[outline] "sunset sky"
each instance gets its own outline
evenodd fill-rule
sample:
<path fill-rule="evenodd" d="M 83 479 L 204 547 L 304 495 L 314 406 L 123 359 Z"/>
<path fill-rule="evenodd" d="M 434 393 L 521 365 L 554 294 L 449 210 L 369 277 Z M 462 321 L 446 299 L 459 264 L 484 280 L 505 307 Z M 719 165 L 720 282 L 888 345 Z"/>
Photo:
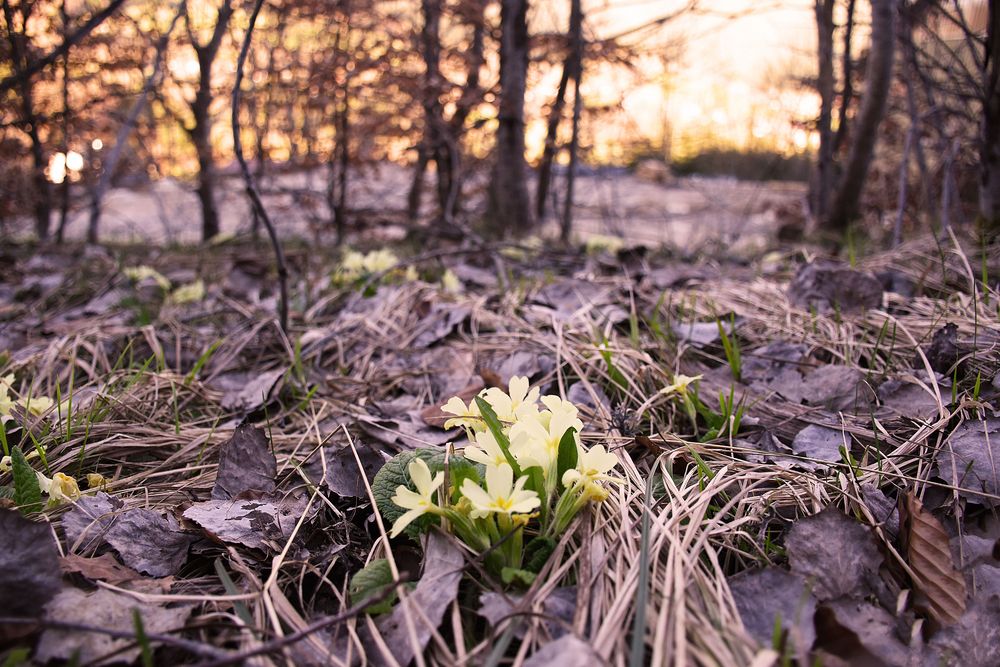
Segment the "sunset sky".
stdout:
<path fill-rule="evenodd" d="M 615 128 L 615 132 L 635 131 L 652 139 L 662 135 L 666 124 L 674 154 L 688 153 L 707 143 L 718 142 L 746 146 L 754 144 L 788 150 L 804 149 L 813 139 L 788 121 L 816 115 L 817 97 L 809 91 L 781 84 L 788 73 L 809 73 L 814 64 L 815 32 L 811 0 L 701 0 L 701 12 L 676 19 L 643 42 L 654 48 L 640 67 L 648 81 L 627 91 L 627 82 L 608 73 L 591 73 L 591 85 L 584 88 L 589 99 L 623 95 L 623 106 L 634 128 Z M 617 34 L 675 10 L 685 3 L 672 0 L 599 0 L 590 5 L 590 24 L 601 36 Z M 657 45 L 668 55 L 666 64 L 659 56 Z M 613 136 L 604 137 L 612 151 Z"/>

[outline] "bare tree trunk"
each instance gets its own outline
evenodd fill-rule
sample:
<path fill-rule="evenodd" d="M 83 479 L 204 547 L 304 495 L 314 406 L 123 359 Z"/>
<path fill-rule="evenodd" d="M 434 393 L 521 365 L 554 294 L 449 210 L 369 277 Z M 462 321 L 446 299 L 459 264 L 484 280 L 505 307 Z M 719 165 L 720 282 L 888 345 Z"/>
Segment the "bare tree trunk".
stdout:
<path fill-rule="evenodd" d="M 534 226 L 526 180 L 524 103 L 529 52 L 529 38 L 527 20 L 528 0 L 501 0 L 500 91 L 497 137 L 487 219 L 490 230 L 495 236 L 501 236 L 508 232 L 516 236 L 524 235 Z"/>
<path fill-rule="evenodd" d="M 40 240 L 45 240 L 49 236 L 51 212 L 49 184 L 45 174 L 47 163 L 44 146 L 38 133 L 39 119 L 34 107 L 34 93 L 30 76 L 33 66 L 29 59 L 27 48 L 26 24 L 33 4 L 22 3 L 20 7 L 22 23 L 21 32 L 16 32 L 14 24 L 14 13 L 8 0 L 3 0 L 2 6 L 7 27 L 7 35 L 13 58 L 12 66 L 13 74 L 10 78 L 19 86 L 21 95 L 21 124 L 30 139 L 32 162 L 32 178 L 33 190 L 32 194 L 36 234 Z"/>
<path fill-rule="evenodd" d="M 986 40 L 986 52 L 984 62 L 983 111 L 981 127 L 981 176 L 980 181 L 979 206 L 983 229 L 991 233 L 1000 232 L 1000 10 L 992 0 L 988 5 L 988 24 Z"/>
<path fill-rule="evenodd" d="M 423 190 L 423 183 L 429 160 L 425 147 L 421 144 L 418 148 L 418 155 L 407 199 L 407 213 L 408 219 L 411 223 L 416 221 L 419 216 Z"/>
<path fill-rule="evenodd" d="M 849 0 L 847 10 L 843 41 L 842 70 L 843 84 L 838 119 L 838 125 L 834 141 L 833 153 L 839 152 L 848 136 L 848 111 L 853 99 L 853 78 L 852 41 L 856 0 Z"/>
<path fill-rule="evenodd" d="M 829 230 L 844 231 L 856 215 L 861 194 L 877 140 L 877 132 L 884 115 L 892 74 L 895 43 L 895 27 L 896 4 L 894 0 L 872 0 L 872 38 L 866 74 L 866 85 L 863 99 L 843 176 L 824 224 Z"/>
<path fill-rule="evenodd" d="M 117 133 L 114 144 L 107 152 L 102 162 L 102 170 L 91 193 L 90 209 L 87 234 L 87 243 L 97 244 L 103 198 L 110 187 L 119 162 L 127 146 L 128 138 L 138 123 L 140 117 L 148 106 L 150 97 L 159 80 L 166 48 L 173 32 L 184 11 L 184 2 L 179 2 L 172 20 L 166 31 L 161 35 L 156 44 L 152 70 L 145 80 L 139 95 Z"/>
<path fill-rule="evenodd" d="M 833 18 L 834 0 L 816 0 L 815 8 L 818 42 L 818 70 L 817 87 L 821 102 L 817 131 L 820 139 L 816 171 L 813 178 L 813 191 L 811 195 L 811 204 L 814 217 L 821 222 L 825 218 L 829 205 L 829 201 L 834 179 L 834 138 L 831 127 L 834 91 L 833 48 Z"/>
<path fill-rule="evenodd" d="M 574 79 L 578 88 L 579 84 L 579 63 L 582 59 L 581 54 L 583 13 L 581 0 L 572 0 L 568 29 L 569 49 L 563 68 L 555 99 L 550 112 L 543 154 L 538 171 L 538 180 L 536 194 L 536 213 L 540 222 L 545 217 L 547 196 L 551 181 L 552 166 L 557 150 L 557 132 L 562 116 L 566 93 L 570 79 Z"/>
<path fill-rule="evenodd" d="M 564 244 L 569 243 L 572 229 L 575 182 L 578 158 L 579 126 L 582 109 L 582 97 L 580 89 L 582 74 L 582 64 L 577 61 L 574 65 L 576 72 L 574 91 L 574 103 L 571 136 L 569 147 L 569 160 L 564 207 L 560 229 L 560 239 Z M 581 0 L 574 0 L 575 4 Z"/>
<path fill-rule="evenodd" d="M 69 50 L 63 55 L 62 66 L 62 105 L 63 115 L 61 127 L 62 151 L 64 155 L 68 155 L 70 149 L 69 142 L 70 111 L 69 98 Z M 67 224 L 70 204 L 70 180 L 67 176 L 61 185 L 60 200 L 60 212 L 56 235 L 56 243 L 63 243 L 65 228 Z M 69 34 L 69 17 L 65 0 L 60 5 L 60 13 L 63 34 Z"/>
<path fill-rule="evenodd" d="M 212 36 L 207 44 L 199 44 L 194 34 L 189 15 L 185 11 L 187 31 L 199 63 L 199 79 L 194 101 L 190 104 L 194 123 L 192 128 L 186 128 L 196 151 L 199 166 L 197 194 L 202 212 L 202 239 L 207 241 L 220 233 L 219 217 L 215 199 L 215 163 L 210 139 L 212 122 L 210 107 L 213 99 L 212 80 L 212 69 L 222 41 L 233 13 L 232 0 L 224 0 L 219 10 Z"/>

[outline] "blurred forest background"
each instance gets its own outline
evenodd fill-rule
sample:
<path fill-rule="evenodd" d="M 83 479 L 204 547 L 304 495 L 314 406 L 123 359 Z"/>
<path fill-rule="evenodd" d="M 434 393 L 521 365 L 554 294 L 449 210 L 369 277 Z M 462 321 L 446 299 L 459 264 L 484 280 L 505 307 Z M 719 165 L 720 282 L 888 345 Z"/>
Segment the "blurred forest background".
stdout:
<path fill-rule="evenodd" d="M 152 2 L 144 0 L 4 0 L 0 51 L 0 227 L 6 233 L 51 238 L 188 241 L 259 230 L 259 219 L 245 198 L 234 151 L 234 120 L 249 166 L 280 233 L 342 241 L 351 230 L 376 227 L 407 231 L 417 224 L 453 236 L 468 222 L 493 233 L 523 234 L 549 226 L 568 240 L 576 212 L 578 232 L 633 236 L 683 223 L 655 240 L 682 238 L 714 223 L 697 212 L 719 202 L 794 237 L 807 227 L 841 234 L 857 219 L 870 234 L 898 242 L 904 234 L 979 220 L 992 230 L 1000 217 L 1000 107 L 998 11 L 988 0 L 777 0 L 773 2 L 608 0 L 531 3 L 526 0 L 275 0 L 265 3 L 207 0 Z M 749 190 L 724 181 L 685 178 L 694 174 L 770 183 Z M 236 69 L 241 45 L 249 48 L 238 89 Z M 233 117 L 233 90 L 242 98 Z"/>

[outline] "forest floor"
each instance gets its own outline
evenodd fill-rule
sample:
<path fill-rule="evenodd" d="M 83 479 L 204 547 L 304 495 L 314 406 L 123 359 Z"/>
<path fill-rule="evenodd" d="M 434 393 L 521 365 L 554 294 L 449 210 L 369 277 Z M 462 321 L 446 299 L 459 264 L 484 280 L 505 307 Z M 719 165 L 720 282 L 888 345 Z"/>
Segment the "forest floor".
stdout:
<path fill-rule="evenodd" d="M 637 248 L 565 250 L 543 244 L 439 247 L 434 257 L 397 243 L 398 269 L 347 283 L 335 281 L 338 257 L 301 242 L 289 243 L 291 321 L 287 334 L 277 324 L 275 276 L 266 246 L 240 241 L 188 248 L 6 246 L 0 250 L 0 365 L 4 452 L 22 452 L 0 478 L 0 600 L 0 658 L 97 664 L 294 664 L 543 665 L 1000 664 L 1000 421 L 993 415 L 1000 389 L 1000 250 L 952 236 L 856 257 L 853 265 L 825 263 L 816 247 L 772 247 L 749 258 Z M 608 447 L 618 460 L 608 497 L 581 512 L 529 586 L 508 585 L 484 572 L 481 557 L 436 531 L 421 545 L 403 536 L 390 541 L 373 507 L 370 481 L 388 458 L 411 448 L 464 446 L 463 434 L 442 429 L 441 404 L 517 377 L 575 403 L 583 420 L 583 445 Z M 372 560 L 390 557 L 402 581 L 368 603 L 404 599 L 379 615 L 352 600 L 350 578 Z M 52 480 L 47 497 L 33 495 L 25 464 Z M 84 490 L 75 501 L 70 478 Z M 681 390 L 682 375 L 699 378 Z"/>

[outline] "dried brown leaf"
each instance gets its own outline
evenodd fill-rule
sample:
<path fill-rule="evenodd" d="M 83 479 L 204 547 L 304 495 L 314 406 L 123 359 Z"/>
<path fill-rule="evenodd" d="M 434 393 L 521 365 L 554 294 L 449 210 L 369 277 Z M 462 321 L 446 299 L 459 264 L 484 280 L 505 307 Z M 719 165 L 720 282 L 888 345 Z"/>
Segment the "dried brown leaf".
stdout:
<path fill-rule="evenodd" d="M 221 445 L 218 472 L 215 484 L 212 490 L 212 498 L 218 500 L 228 500 L 248 491 L 255 491 L 269 494 L 275 490 L 276 460 L 270 446 L 270 442 L 264 431 L 248 424 L 242 424 L 235 431 L 230 439 Z"/>
<path fill-rule="evenodd" d="M 902 529 L 906 539 L 906 557 L 914 575 L 914 586 L 926 599 L 930 615 L 942 625 L 949 625 L 959 620 L 965 611 L 967 602 L 967 592 L 965 579 L 955 567 L 949 543 L 949 537 L 938 519 L 932 515 L 912 493 L 908 492 L 903 500 L 905 519 Z"/>

